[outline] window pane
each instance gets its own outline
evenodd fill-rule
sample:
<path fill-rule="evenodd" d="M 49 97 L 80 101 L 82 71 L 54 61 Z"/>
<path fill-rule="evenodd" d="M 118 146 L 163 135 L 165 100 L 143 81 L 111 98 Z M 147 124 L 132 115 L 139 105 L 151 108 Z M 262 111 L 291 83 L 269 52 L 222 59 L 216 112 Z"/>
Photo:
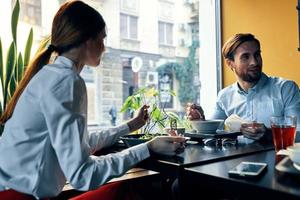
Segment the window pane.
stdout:
<path fill-rule="evenodd" d="M 164 24 L 165 23 L 159 22 L 159 29 L 158 27 L 159 31 L 159 44 L 164 44 L 165 39 L 164 36 L 165 38 Z"/>
<path fill-rule="evenodd" d="M 41 0 L 35 0 L 37 1 L 31 0 L 20 0 L 20 13 L 19 18 L 20 16 L 20 21 L 23 21 L 30 24 L 35 25 L 41 26 L 41 17 L 42 19 L 41 10 Z M 12 8 L 13 8 L 16 2 L 16 0 L 12 0 Z"/>
<path fill-rule="evenodd" d="M 166 25 L 166 42 L 168 45 L 172 45 L 173 43 L 173 25 L 168 23 Z"/>
<path fill-rule="evenodd" d="M 137 17 L 132 17 L 131 15 L 130 20 L 130 38 L 133 39 L 137 39 Z"/>
<path fill-rule="evenodd" d="M 120 30 L 121 38 L 128 38 L 127 22 L 127 16 L 122 14 L 120 16 Z"/>

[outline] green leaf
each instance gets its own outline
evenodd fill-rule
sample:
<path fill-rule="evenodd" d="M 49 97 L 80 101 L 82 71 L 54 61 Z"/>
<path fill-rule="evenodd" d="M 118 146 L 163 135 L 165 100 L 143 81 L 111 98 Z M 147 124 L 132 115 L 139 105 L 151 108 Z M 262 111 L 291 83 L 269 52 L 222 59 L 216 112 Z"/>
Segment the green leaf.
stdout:
<path fill-rule="evenodd" d="M 12 79 L 14 71 L 15 66 L 17 61 L 16 58 L 16 49 L 15 44 L 16 43 L 12 42 L 9 48 L 7 56 L 6 65 L 6 72 L 5 76 L 4 93 L 4 109 L 9 98 L 9 94 L 8 90 L 10 81 Z"/>
<path fill-rule="evenodd" d="M 147 87 L 142 87 L 138 89 L 134 94 L 134 95 L 138 95 L 145 94 L 146 90 L 147 92 Z"/>
<path fill-rule="evenodd" d="M 151 87 L 151 88 L 146 91 L 145 91 L 144 95 L 146 96 L 144 97 L 154 97 L 158 95 L 158 91 L 153 87 Z"/>
<path fill-rule="evenodd" d="M 3 109 L 1 101 L 0 102 L 0 113 L 4 112 L 3 111 Z M 1 130 L 0 133 L 1 135 Z"/>
<path fill-rule="evenodd" d="M 19 0 L 17 0 L 12 13 L 11 23 L 11 27 L 13 39 L 15 43 L 16 45 L 17 43 L 17 28 L 19 16 L 20 7 Z"/>
<path fill-rule="evenodd" d="M 133 110 L 137 110 L 141 107 L 141 103 L 142 99 L 141 99 L 140 95 L 137 95 L 133 97 L 132 105 L 131 106 Z"/>
<path fill-rule="evenodd" d="M 9 96 L 7 100 L 9 101 L 10 99 L 13 95 L 17 85 L 17 81 L 15 77 L 16 76 L 12 76 L 11 81 L 9 83 Z"/>
<path fill-rule="evenodd" d="M 154 106 L 152 113 L 151 111 L 151 116 L 154 120 L 158 121 L 162 119 L 163 117 L 163 115 L 160 109 L 156 106 Z"/>
<path fill-rule="evenodd" d="M 2 46 L 1 37 L 0 40 L 0 77 L 2 92 L 2 96 L 4 92 L 4 80 L 5 82 L 4 77 L 4 72 L 3 68 L 4 70 L 3 61 L 3 55 Z"/>
<path fill-rule="evenodd" d="M 175 97 L 176 95 L 176 93 L 172 90 L 170 90 L 168 91 L 170 95 Z"/>
<path fill-rule="evenodd" d="M 31 50 L 33 41 L 33 30 L 31 27 L 26 44 L 24 55 L 24 68 L 26 65 L 27 67 L 30 59 Z"/>
<path fill-rule="evenodd" d="M 176 113 L 172 112 L 167 112 L 168 117 L 174 119 L 176 119 L 178 122 L 180 119 L 180 118 Z"/>
<path fill-rule="evenodd" d="M 124 112 L 131 108 L 133 96 L 131 96 L 127 97 L 127 98 L 123 104 L 121 109 L 120 112 Z"/>
<path fill-rule="evenodd" d="M 17 83 L 19 83 L 23 76 L 24 71 L 24 67 L 23 58 L 21 53 L 19 53 L 18 60 L 16 67 L 18 67 L 15 70 L 14 77 L 15 75 L 15 81 L 16 79 Z"/>

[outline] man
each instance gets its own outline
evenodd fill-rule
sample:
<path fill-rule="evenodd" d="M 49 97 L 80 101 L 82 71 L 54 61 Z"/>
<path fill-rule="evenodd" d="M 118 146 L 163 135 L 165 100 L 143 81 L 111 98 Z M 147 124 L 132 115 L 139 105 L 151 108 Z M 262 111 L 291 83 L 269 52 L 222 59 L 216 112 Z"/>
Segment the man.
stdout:
<path fill-rule="evenodd" d="M 111 124 L 112 126 L 116 126 L 117 111 L 115 104 L 114 106 L 113 104 L 109 112 L 109 113 L 111 116 Z"/>
<path fill-rule="evenodd" d="M 237 82 L 221 90 L 218 94 L 215 111 L 210 118 L 215 119 L 225 119 L 232 114 L 236 114 L 245 120 L 250 121 L 255 121 L 254 126 L 256 127 L 260 127 L 258 123 L 263 123 L 265 126 L 270 127 L 270 117 L 273 115 L 293 115 L 297 116 L 297 126 L 299 131 L 300 109 L 300 103 L 299 88 L 295 82 L 277 77 L 269 77 L 262 72 L 262 61 L 260 43 L 252 34 L 244 34 L 240 33 L 233 36 L 223 45 L 222 53 L 226 63 L 235 74 Z M 187 112 L 189 119 L 196 119 L 200 118 L 204 119 L 204 115 L 202 109 L 195 104 L 187 107 Z M 260 139 L 263 135 L 258 132 L 265 132 L 264 126 L 260 128 L 246 129 L 242 129 L 242 133 L 247 137 L 253 139 Z"/>

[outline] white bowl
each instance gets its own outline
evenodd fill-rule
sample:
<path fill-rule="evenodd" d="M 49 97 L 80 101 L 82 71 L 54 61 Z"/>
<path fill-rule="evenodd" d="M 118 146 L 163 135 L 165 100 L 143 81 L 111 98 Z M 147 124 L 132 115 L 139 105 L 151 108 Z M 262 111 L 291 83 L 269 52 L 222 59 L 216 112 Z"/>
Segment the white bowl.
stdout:
<path fill-rule="evenodd" d="M 213 120 L 204 120 L 206 121 L 200 120 L 190 120 L 190 122 L 192 126 L 193 129 L 200 133 L 212 134 L 216 134 L 216 130 L 220 127 L 219 126 L 225 121 L 220 119 L 217 119 Z"/>

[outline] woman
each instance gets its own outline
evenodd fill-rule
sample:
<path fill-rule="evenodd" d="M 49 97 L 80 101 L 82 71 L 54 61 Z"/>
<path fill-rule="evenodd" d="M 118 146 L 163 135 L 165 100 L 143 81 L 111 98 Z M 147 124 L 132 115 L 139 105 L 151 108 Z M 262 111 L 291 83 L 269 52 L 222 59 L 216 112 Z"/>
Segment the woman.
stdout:
<path fill-rule="evenodd" d="M 1 118 L 1 123 L 5 124 L 4 132 L 0 142 L 0 199 L 4 199 L 4 195 L 13 195 L 8 198 L 20 195 L 27 194 L 39 198 L 46 198 L 58 196 L 67 180 L 76 189 L 85 191 L 95 189 L 115 177 L 122 175 L 129 169 L 139 162 L 150 156 L 150 152 L 172 155 L 183 147 L 184 137 L 158 137 L 146 143 L 128 149 L 119 153 L 98 157 L 90 156 L 96 151 L 115 143 L 119 137 L 142 127 L 148 119 L 147 106 L 142 107 L 137 116 L 125 124 L 111 129 L 91 134 L 87 133 L 87 101 L 86 88 L 83 80 L 79 74 L 84 65 L 95 66 L 99 65 L 102 53 L 105 49 L 103 42 L 106 35 L 105 30 L 105 23 L 101 15 L 95 10 L 81 1 L 70 1 L 61 6 L 53 20 L 50 46 L 39 54 L 31 63 L 25 75 Z M 48 63 L 53 52 L 59 55 L 52 64 Z"/>

